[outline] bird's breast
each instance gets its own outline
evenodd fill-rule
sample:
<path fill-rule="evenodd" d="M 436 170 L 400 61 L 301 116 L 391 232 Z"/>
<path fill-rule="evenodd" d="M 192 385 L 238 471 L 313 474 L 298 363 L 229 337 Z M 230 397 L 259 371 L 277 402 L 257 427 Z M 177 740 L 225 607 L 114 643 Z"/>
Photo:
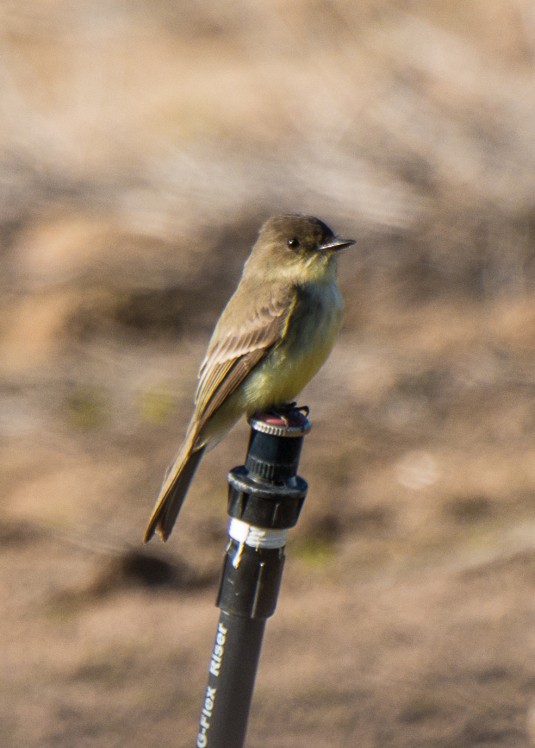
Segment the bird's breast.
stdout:
<path fill-rule="evenodd" d="M 299 288 L 297 300 L 281 339 L 261 363 L 250 374 L 246 383 L 247 412 L 251 413 L 293 400 L 321 367 L 331 351 L 335 338 L 340 326 L 343 309 L 343 302 L 336 281 L 326 283 L 312 283 Z"/>

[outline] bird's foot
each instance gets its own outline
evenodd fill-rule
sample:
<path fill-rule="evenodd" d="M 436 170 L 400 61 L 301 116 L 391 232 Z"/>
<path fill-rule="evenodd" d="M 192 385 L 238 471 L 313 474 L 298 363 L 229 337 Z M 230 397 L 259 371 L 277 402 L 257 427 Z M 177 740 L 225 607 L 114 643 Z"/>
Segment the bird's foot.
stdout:
<path fill-rule="evenodd" d="M 254 418 L 265 422 L 271 425 L 289 427 L 302 425 L 303 421 L 306 420 L 309 414 L 309 406 L 302 406 L 298 407 L 296 402 L 289 403 L 275 406 L 266 411 L 254 414 Z"/>

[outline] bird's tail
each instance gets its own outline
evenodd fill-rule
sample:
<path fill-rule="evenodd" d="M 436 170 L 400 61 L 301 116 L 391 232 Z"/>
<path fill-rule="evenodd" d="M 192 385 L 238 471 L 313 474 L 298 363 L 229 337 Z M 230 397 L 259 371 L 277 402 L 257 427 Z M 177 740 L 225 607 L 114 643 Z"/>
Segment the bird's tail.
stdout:
<path fill-rule="evenodd" d="M 171 533 L 193 477 L 202 457 L 205 447 L 203 446 L 197 449 L 193 449 L 192 440 L 188 440 L 172 465 L 167 474 L 145 532 L 144 537 L 144 543 L 148 542 L 155 533 L 159 534 L 163 541 L 167 540 Z"/>

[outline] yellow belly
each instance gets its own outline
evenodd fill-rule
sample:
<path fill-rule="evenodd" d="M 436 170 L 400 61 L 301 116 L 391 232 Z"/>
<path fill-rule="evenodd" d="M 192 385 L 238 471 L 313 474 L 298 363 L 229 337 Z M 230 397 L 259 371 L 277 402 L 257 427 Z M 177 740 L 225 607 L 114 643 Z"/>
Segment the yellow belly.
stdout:
<path fill-rule="evenodd" d="M 244 384 L 245 409 L 248 414 L 292 401 L 296 397 L 322 366 L 331 350 L 341 322 L 342 308 L 341 296 L 335 283 L 317 285 L 317 290 L 313 290 L 302 309 L 291 319 L 284 338 L 260 364 L 251 373 Z"/>

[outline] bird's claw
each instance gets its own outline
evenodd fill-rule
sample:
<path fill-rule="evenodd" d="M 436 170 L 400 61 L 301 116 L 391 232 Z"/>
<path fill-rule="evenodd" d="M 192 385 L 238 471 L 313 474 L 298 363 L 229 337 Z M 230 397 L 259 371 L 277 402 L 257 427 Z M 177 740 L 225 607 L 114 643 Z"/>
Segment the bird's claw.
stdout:
<path fill-rule="evenodd" d="M 297 407 L 296 401 L 289 403 L 275 406 L 264 412 L 255 414 L 255 417 L 260 420 L 276 420 L 281 422 L 284 426 L 289 427 L 295 424 L 296 417 L 295 414 L 297 413 L 302 417 L 307 418 L 310 410 L 308 406 L 303 406 Z"/>

